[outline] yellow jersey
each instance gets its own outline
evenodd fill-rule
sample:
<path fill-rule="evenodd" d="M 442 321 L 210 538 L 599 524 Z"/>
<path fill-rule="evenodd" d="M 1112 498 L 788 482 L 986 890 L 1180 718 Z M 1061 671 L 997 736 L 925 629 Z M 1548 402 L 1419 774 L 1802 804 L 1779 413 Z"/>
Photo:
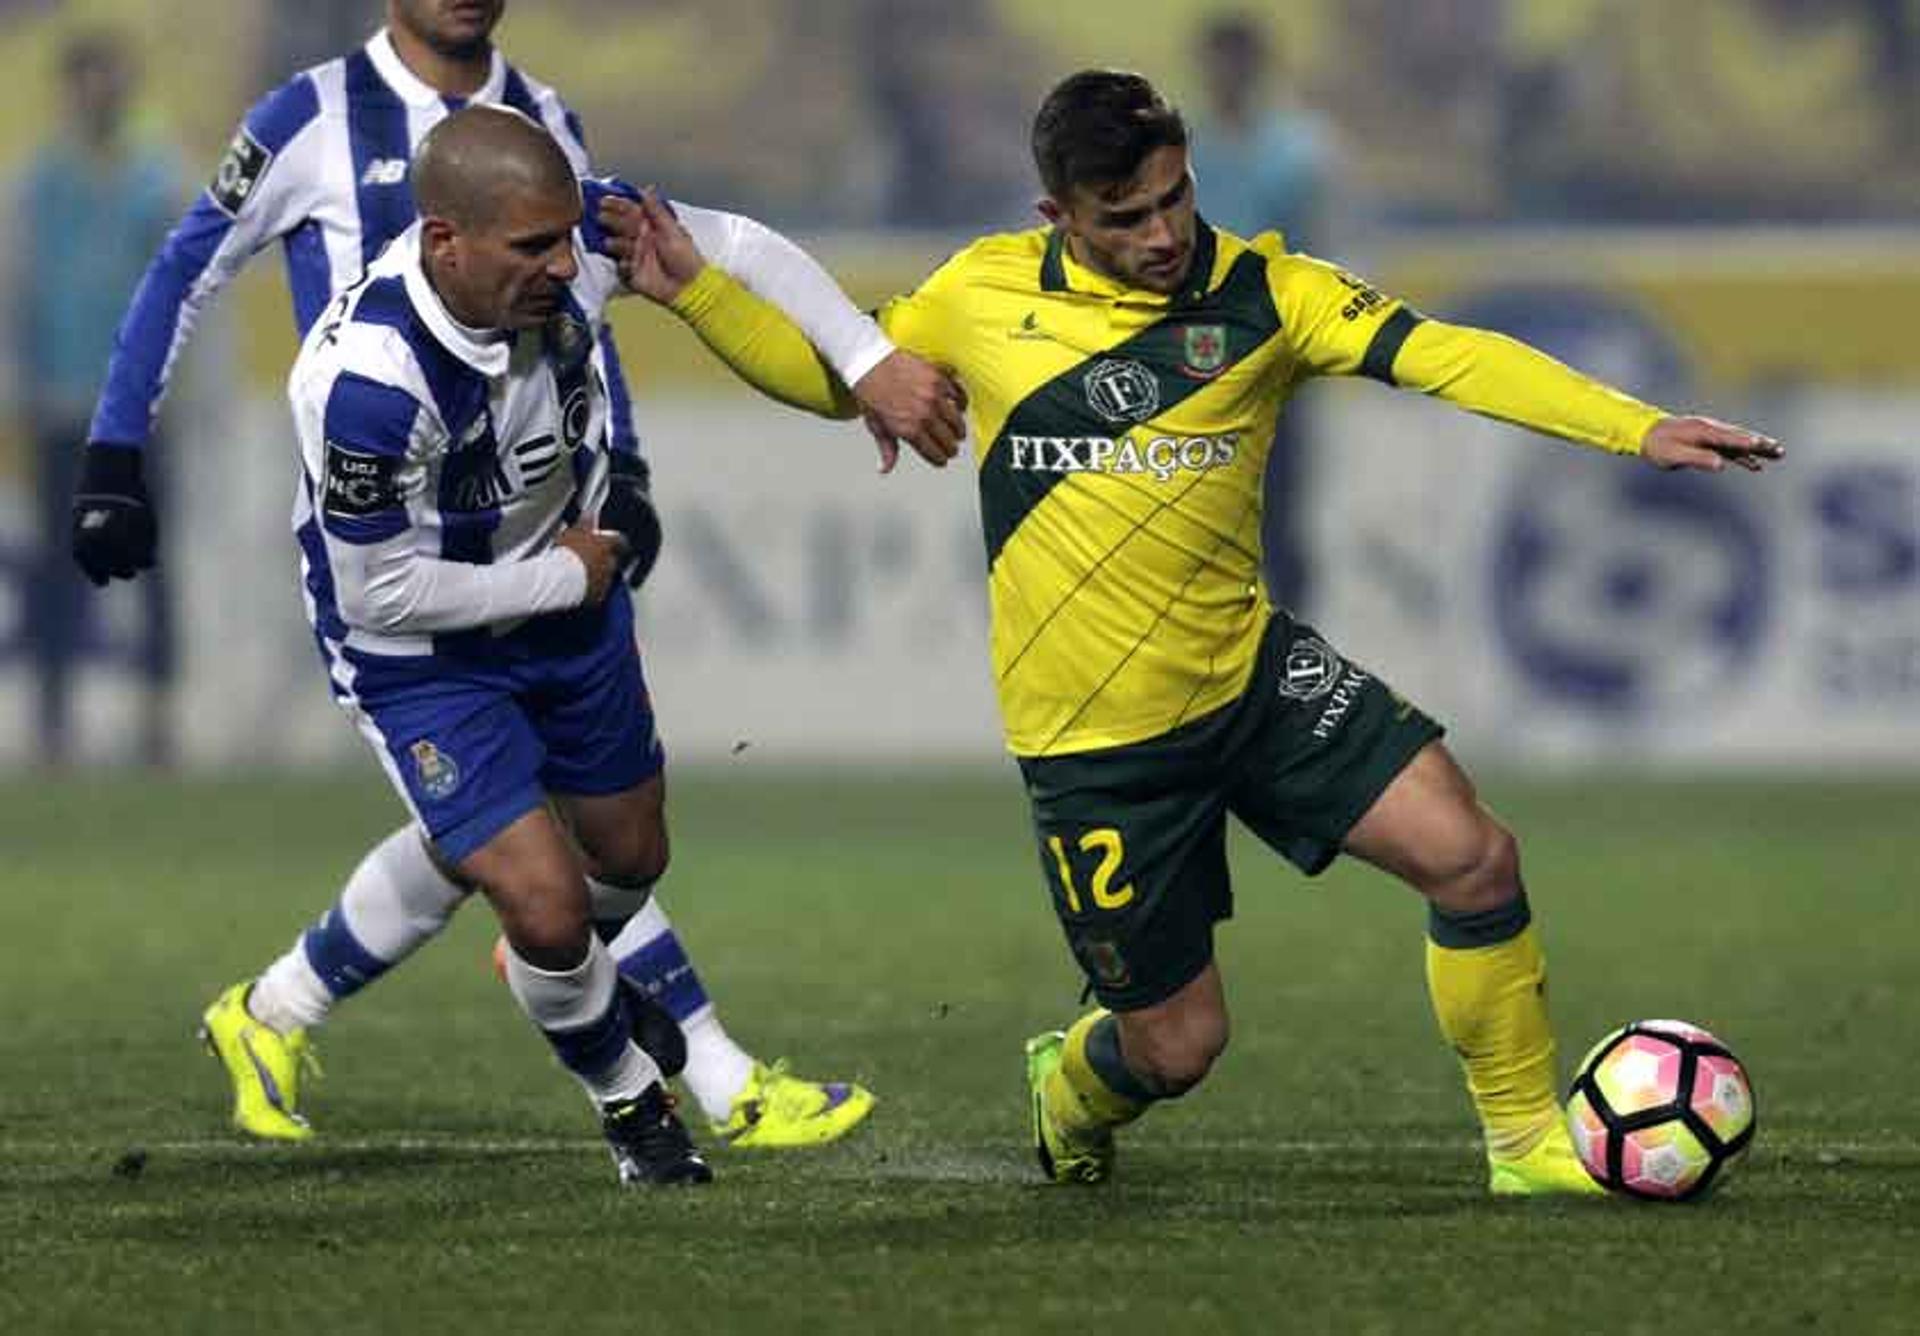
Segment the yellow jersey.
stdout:
<path fill-rule="evenodd" d="M 1059 231 L 1044 229 L 979 239 L 877 315 L 899 346 L 953 369 L 966 386 L 989 571 L 993 664 L 1009 748 L 1022 757 L 1065 754 L 1144 741 L 1227 704 L 1245 690 L 1269 610 L 1261 579 L 1261 482 L 1276 419 L 1296 387 L 1311 375 L 1360 374 L 1440 395 L 1473 410 L 1629 454 L 1662 414 L 1503 336 L 1432 322 L 1353 275 L 1311 257 L 1287 253 L 1272 233 L 1247 242 L 1199 222 L 1189 284 L 1171 297 L 1127 287 L 1076 262 Z"/>

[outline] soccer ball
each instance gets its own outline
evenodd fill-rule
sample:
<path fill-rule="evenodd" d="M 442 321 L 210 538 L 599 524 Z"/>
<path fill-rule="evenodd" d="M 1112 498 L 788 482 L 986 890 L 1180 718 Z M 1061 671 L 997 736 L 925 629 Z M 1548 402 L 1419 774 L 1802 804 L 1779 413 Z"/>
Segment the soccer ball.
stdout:
<path fill-rule="evenodd" d="M 1574 1145 L 1589 1174 L 1608 1189 L 1643 1199 L 1680 1202 L 1708 1192 L 1746 1148 L 1755 1134 L 1756 1110 L 1751 1084 L 1739 1060 L 1712 1034 L 1686 1021 L 1641 1019 L 1605 1036 L 1583 1059 L 1568 1096 L 1567 1118 Z"/>

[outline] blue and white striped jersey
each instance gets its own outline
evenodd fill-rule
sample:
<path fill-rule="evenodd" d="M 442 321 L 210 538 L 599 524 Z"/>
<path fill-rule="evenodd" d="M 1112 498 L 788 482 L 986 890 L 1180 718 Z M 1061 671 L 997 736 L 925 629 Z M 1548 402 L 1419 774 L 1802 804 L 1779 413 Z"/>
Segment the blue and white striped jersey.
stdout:
<path fill-rule="evenodd" d="M 383 29 L 357 51 L 308 69 L 259 101 L 245 117 L 211 182 L 150 264 L 121 326 L 91 429 L 92 440 L 144 447 L 177 356 L 208 301 L 256 254 L 275 241 L 282 242 L 296 323 L 304 335 L 336 293 L 357 279 L 380 251 L 416 218 L 406 172 L 415 146 L 434 125 L 468 101 L 510 105 L 547 127 L 582 176 L 589 167 L 579 122 L 554 91 L 511 67 L 496 49 L 489 79 L 471 99 L 446 98 L 409 72 Z M 615 449 L 637 450 L 624 382 L 611 341 L 599 340 L 610 395 Z"/>
<path fill-rule="evenodd" d="M 416 223 L 373 262 L 362 281 L 338 296 L 309 332 L 288 381 L 304 474 L 294 516 L 310 616 L 339 688 L 347 691 L 368 657 L 482 652 L 489 637 L 536 615 L 577 607 L 586 596 L 585 572 L 579 560 L 552 543 L 561 528 L 595 514 L 606 490 L 609 390 L 592 354 L 605 303 L 619 284 L 613 264 L 574 235 L 580 272 L 570 287 L 566 311 L 540 328 L 510 333 L 468 330 L 451 316 L 426 277 Z"/>

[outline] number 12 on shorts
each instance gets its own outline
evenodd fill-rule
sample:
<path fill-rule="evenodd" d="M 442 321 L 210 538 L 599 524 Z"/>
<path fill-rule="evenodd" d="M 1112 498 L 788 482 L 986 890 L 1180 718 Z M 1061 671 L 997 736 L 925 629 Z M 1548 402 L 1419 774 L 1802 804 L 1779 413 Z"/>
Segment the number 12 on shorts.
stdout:
<path fill-rule="evenodd" d="M 1111 884 L 1124 858 L 1124 844 L 1120 832 L 1113 828 L 1099 828 L 1082 833 L 1076 843 L 1080 852 L 1099 854 L 1099 863 L 1094 867 L 1088 889 L 1094 908 L 1098 910 L 1116 910 L 1132 902 L 1135 890 L 1130 883 L 1115 889 Z M 1076 914 L 1084 912 L 1079 891 L 1076 886 L 1073 867 L 1062 839 L 1059 835 L 1049 835 L 1046 844 L 1053 857 L 1069 911 Z"/>

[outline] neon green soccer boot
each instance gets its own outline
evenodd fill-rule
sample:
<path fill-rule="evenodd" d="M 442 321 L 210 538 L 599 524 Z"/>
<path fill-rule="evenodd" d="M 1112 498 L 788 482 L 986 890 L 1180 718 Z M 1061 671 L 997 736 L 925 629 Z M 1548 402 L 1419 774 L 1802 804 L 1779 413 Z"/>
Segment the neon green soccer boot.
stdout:
<path fill-rule="evenodd" d="M 745 1149 L 793 1149 L 817 1146 L 840 1139 L 867 1117 L 876 1102 L 871 1092 L 857 1084 L 846 1082 L 816 1082 L 791 1074 L 784 1059 L 769 1065 L 756 1062 L 747 1084 L 734 1100 L 728 1119 L 709 1122 L 712 1133 L 734 1147 Z"/>
<path fill-rule="evenodd" d="M 1580 1160 L 1563 1118 L 1556 1118 L 1545 1136 L 1527 1152 L 1510 1160 L 1489 1155 L 1489 1190 L 1494 1196 L 1605 1195 L 1606 1190 L 1590 1175 Z"/>
<path fill-rule="evenodd" d="M 1049 1076 L 1060 1066 L 1066 1033 L 1055 1030 L 1034 1036 L 1025 1043 L 1026 1074 L 1031 1106 L 1033 1146 L 1042 1171 L 1054 1183 L 1098 1183 L 1110 1177 L 1115 1157 L 1115 1144 L 1110 1127 L 1091 1132 L 1068 1132 L 1049 1114 L 1044 1093 Z"/>
<path fill-rule="evenodd" d="M 234 1091 L 233 1125 L 251 1136 L 274 1141 L 303 1141 L 313 1135 L 309 1122 L 297 1112 L 302 1074 L 319 1071 L 303 1029 L 283 1035 L 258 1021 L 246 1010 L 246 999 L 252 984 L 244 981 L 223 991 L 203 1014 L 199 1037 L 206 1050 L 222 1062 Z"/>

